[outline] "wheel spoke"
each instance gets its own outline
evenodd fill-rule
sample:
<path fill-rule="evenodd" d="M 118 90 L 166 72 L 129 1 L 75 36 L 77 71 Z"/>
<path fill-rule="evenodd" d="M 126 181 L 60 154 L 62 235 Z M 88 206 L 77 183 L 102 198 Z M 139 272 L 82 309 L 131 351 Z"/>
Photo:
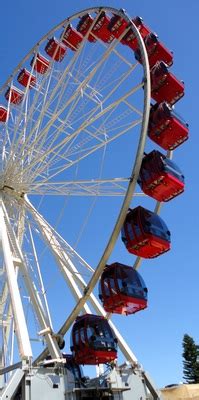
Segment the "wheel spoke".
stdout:
<path fill-rule="evenodd" d="M 38 181 L 30 187 L 30 192 L 34 194 L 56 195 L 85 196 L 124 196 L 126 192 L 127 186 L 129 182 L 129 178 L 115 178 L 113 179 L 108 179 L 104 180 L 100 179 L 85 180 L 79 181 L 54 182 L 54 183 Z M 135 196 L 140 196 L 145 195 L 142 193 L 135 193 Z"/>

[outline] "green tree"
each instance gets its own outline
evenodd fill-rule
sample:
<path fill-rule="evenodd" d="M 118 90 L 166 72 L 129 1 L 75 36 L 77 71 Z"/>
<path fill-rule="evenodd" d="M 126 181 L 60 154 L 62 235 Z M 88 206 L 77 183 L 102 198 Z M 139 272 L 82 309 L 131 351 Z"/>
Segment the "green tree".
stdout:
<path fill-rule="evenodd" d="M 183 362 L 183 377 L 185 380 L 185 382 L 189 384 L 194 383 L 199 383 L 199 346 L 195 344 L 195 343 L 192 337 L 191 337 L 187 334 L 185 334 L 183 338 L 183 344 L 182 342 L 183 348 L 183 354 L 182 354 L 184 359 Z"/>

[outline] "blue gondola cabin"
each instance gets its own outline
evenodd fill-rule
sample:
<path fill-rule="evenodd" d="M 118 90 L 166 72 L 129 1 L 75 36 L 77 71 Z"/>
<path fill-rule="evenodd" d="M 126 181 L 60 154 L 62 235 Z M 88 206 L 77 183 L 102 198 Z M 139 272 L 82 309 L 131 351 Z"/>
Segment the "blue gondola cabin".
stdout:
<path fill-rule="evenodd" d="M 144 193 L 158 201 L 162 202 L 162 201 L 166 202 L 174 198 L 180 194 L 184 192 L 184 176 L 178 167 L 174 162 L 158 151 L 155 150 L 150 153 L 144 156 L 141 167 L 138 182 L 140 186 Z"/>
<path fill-rule="evenodd" d="M 106 312 L 122 314 L 127 315 L 135 313 L 146 308 L 147 306 L 147 289 L 145 284 L 141 276 L 136 270 L 129 266 L 118 263 L 115 263 L 109 266 L 107 265 L 102 274 L 99 285 L 99 296 L 103 304 L 103 306 Z"/>
<path fill-rule="evenodd" d="M 152 141 L 153 141 L 161 147 L 166 150 L 173 150 L 179 146 L 183 143 L 188 139 L 189 131 L 188 124 L 182 121 L 183 120 L 172 111 L 172 107 L 166 102 L 161 103 L 156 103 L 155 105 L 151 106 L 149 122 L 148 131 L 148 135 Z"/>
<path fill-rule="evenodd" d="M 76 364 L 97 365 L 101 363 L 108 363 L 115 360 L 117 357 L 117 340 L 114 335 L 109 325 L 107 320 L 103 317 L 90 314 L 86 314 L 77 318 L 73 326 L 71 336 L 71 350 L 73 354 Z"/>
<path fill-rule="evenodd" d="M 166 225 L 162 219 L 156 214 L 140 206 L 133 209 L 129 209 L 122 230 L 122 239 L 128 251 L 133 254 L 145 258 L 153 258 L 158 256 L 166 252 L 170 249 L 170 233 Z"/>

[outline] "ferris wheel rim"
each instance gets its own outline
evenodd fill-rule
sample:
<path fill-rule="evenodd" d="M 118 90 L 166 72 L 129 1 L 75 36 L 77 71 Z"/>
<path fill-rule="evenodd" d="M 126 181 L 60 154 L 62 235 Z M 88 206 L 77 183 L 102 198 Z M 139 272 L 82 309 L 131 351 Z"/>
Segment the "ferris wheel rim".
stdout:
<path fill-rule="evenodd" d="M 104 265 L 109 256 L 112 249 L 113 248 L 118 236 L 127 211 L 134 192 L 144 151 L 145 142 L 147 135 L 147 130 L 150 106 L 150 72 L 147 54 L 143 40 L 135 25 L 131 22 L 129 17 L 127 17 L 138 41 L 141 52 L 143 58 L 142 61 L 144 73 L 144 83 L 143 87 L 144 91 L 144 105 L 142 118 L 141 131 L 139 137 L 139 142 L 136 153 L 135 160 L 125 197 L 117 220 L 105 251 L 93 276 L 89 287 L 85 292 L 85 296 L 79 306 L 81 309 L 83 302 L 85 302 L 99 278 Z M 7 85 L 12 81 L 14 75 L 17 73 L 21 66 L 32 53 L 35 53 L 35 51 L 44 40 L 58 28 L 62 26 L 64 22 L 68 22 L 72 19 L 87 12 L 92 12 L 105 10 L 106 11 L 115 12 L 120 16 L 120 12 L 116 9 L 111 7 L 97 7 L 87 9 L 75 14 L 69 18 L 66 19 L 46 34 L 33 48 L 24 58 L 16 68 L 13 73 L 0 90 L 0 92 L 4 90 Z M 63 326 L 59 332 L 63 335 Z M 73 309 L 78 314 L 77 308 Z M 73 318 L 74 320 L 74 313 Z"/>
<path fill-rule="evenodd" d="M 139 143 L 135 159 L 134 165 L 132 171 L 130 180 L 119 215 L 116 222 L 109 240 L 104 252 L 92 277 L 85 290 L 84 295 L 79 301 L 79 303 L 74 307 L 73 311 L 68 318 L 66 323 L 63 325 L 59 331 L 59 334 L 64 335 L 70 327 L 79 313 L 96 284 L 104 268 L 113 248 L 121 230 L 130 203 L 133 196 L 139 173 L 144 151 L 145 143 L 147 136 L 147 132 L 150 108 L 151 90 L 150 71 L 147 52 L 145 47 L 144 42 L 138 30 L 133 23 L 133 29 L 138 40 L 139 45 L 141 50 L 143 67 L 145 75 L 144 78 L 145 83 L 144 88 L 144 106 L 142 123 Z M 157 203 L 157 213 L 160 209 L 160 203 Z"/>

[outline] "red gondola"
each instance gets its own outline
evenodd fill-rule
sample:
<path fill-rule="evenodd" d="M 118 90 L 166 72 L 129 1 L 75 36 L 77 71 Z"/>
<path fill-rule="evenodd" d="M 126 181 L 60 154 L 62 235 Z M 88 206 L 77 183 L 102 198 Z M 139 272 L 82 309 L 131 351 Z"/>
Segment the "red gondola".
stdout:
<path fill-rule="evenodd" d="M 108 28 L 109 22 L 110 24 L 110 19 L 106 14 L 104 11 L 102 11 L 99 16 L 92 30 L 93 34 L 98 38 L 102 40 L 103 42 L 107 43 L 111 43 L 115 37 L 110 31 Z"/>
<path fill-rule="evenodd" d="M 134 34 L 133 30 L 130 28 L 121 41 L 121 43 L 122 43 L 130 47 L 131 49 L 135 51 L 137 49 L 138 45 L 137 39 Z M 143 23 L 143 21 L 141 17 L 137 17 L 131 21 L 135 24 L 139 31 L 143 39 L 152 31 Z"/>
<path fill-rule="evenodd" d="M 74 28 L 73 28 L 71 24 L 69 24 L 65 30 L 63 35 L 62 38 L 62 42 L 63 42 L 65 46 L 69 47 L 71 50 L 76 51 L 79 47 L 83 39 L 83 35 Z"/>
<path fill-rule="evenodd" d="M 0 105 L 0 122 L 1 122 L 5 123 L 7 120 L 8 115 L 8 111 L 4 106 Z"/>
<path fill-rule="evenodd" d="M 151 70 L 151 96 L 155 101 L 159 103 L 165 101 L 172 105 L 176 103 L 180 98 L 184 96 L 184 83 L 178 80 L 168 69 L 167 65 L 162 61 L 158 61 Z"/>
<path fill-rule="evenodd" d="M 24 94 L 22 91 L 17 88 L 13 86 L 11 87 L 9 87 L 6 92 L 5 95 L 6 100 L 13 104 L 18 105 L 22 102 Z"/>
<path fill-rule="evenodd" d="M 179 146 L 188 139 L 189 130 L 188 128 L 188 124 L 184 123 L 177 115 L 172 112 L 172 108 L 165 102 L 159 104 L 157 103 L 151 107 L 148 131 L 148 135 L 150 138 L 152 140 L 165 150 L 173 150 Z"/>
<path fill-rule="evenodd" d="M 121 314 L 129 315 L 137 312 L 146 308 L 147 306 L 147 289 L 145 284 L 141 276 L 136 270 L 129 266 L 118 263 L 115 263 L 111 265 L 106 267 L 103 272 L 100 280 L 99 291 L 100 292 L 99 296 L 103 303 L 103 306 L 106 312 L 116 313 Z"/>
<path fill-rule="evenodd" d="M 48 59 L 43 56 L 39 53 L 37 53 L 37 55 L 33 57 L 30 64 L 31 64 L 32 67 L 34 64 L 34 70 L 41 74 L 45 74 L 47 71 L 49 67 L 50 63 Z"/>
<path fill-rule="evenodd" d="M 115 37 L 108 28 L 110 22 L 110 18 L 108 17 L 104 11 L 102 11 L 94 24 L 90 34 L 89 33 L 88 40 L 91 42 L 95 42 L 97 37 L 98 38 L 107 43 L 111 43 Z M 94 19 L 89 15 L 91 14 L 85 14 L 80 20 L 77 26 L 77 30 L 84 36 L 85 36 L 90 28 L 94 21 Z"/>
<path fill-rule="evenodd" d="M 62 43 L 61 43 L 55 38 L 51 38 L 48 42 L 45 48 L 46 53 L 57 62 L 61 62 L 63 59 L 65 55 L 66 51 L 66 46 Z"/>
<path fill-rule="evenodd" d="M 139 177 L 138 182 L 144 193 L 157 200 L 158 201 L 168 201 L 172 199 L 177 196 L 184 191 L 184 177 L 182 173 L 175 163 L 167 158 L 162 154 L 158 151 L 154 150 L 143 158 Z"/>
<path fill-rule="evenodd" d="M 108 27 L 108 29 L 114 36 L 114 37 L 118 39 L 124 32 L 128 25 L 129 25 L 127 21 L 118 15 L 113 15 L 113 16 L 110 20 Z M 119 11 L 124 12 L 122 9 Z"/>
<path fill-rule="evenodd" d="M 155 34 L 151 32 L 145 37 L 144 41 L 146 48 L 150 67 L 153 67 L 156 63 L 157 61 L 161 61 L 165 62 L 170 67 L 173 63 L 173 54 L 158 40 L 158 36 Z M 137 49 L 135 53 L 135 57 L 141 64 L 141 54 L 140 49 Z"/>
<path fill-rule="evenodd" d="M 81 33 L 84 37 L 85 36 L 93 23 L 94 19 L 92 18 L 90 14 L 89 15 L 88 13 L 81 17 L 81 18 L 77 26 L 77 31 Z M 89 34 L 88 37 L 88 41 L 91 42 L 96 42 L 96 41 L 95 37 L 91 34 Z"/>
<path fill-rule="evenodd" d="M 29 88 L 33 88 L 31 87 L 35 86 L 36 80 L 35 76 L 30 73 L 29 71 L 24 68 L 24 69 L 21 70 L 17 78 L 17 80 L 21 85 L 25 87 L 29 86 Z"/>
<path fill-rule="evenodd" d="M 170 249 L 170 233 L 166 225 L 162 219 L 156 214 L 140 206 L 133 209 L 129 209 L 122 230 L 122 239 L 128 251 L 133 254 L 145 258 L 153 258 L 158 256 L 166 252 Z"/>
<path fill-rule="evenodd" d="M 109 325 L 107 320 L 103 317 L 90 314 L 87 314 L 77 318 L 73 326 L 71 336 L 71 350 L 73 353 L 76 364 L 95 365 L 102 363 L 109 363 L 117 358 L 117 341 Z"/>

